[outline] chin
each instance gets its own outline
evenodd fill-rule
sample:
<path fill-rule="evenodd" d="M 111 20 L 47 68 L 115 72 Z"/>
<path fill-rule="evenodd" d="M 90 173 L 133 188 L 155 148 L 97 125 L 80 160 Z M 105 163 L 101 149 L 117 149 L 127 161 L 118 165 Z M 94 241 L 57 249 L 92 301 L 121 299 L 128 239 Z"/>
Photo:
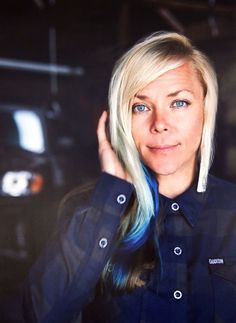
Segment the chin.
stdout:
<path fill-rule="evenodd" d="M 148 163 L 145 164 L 157 175 L 161 175 L 165 176 L 174 174 L 178 169 L 179 168 L 175 165 L 169 165 L 165 164 L 163 165 L 159 165 L 155 164 L 155 165 Z"/>
<path fill-rule="evenodd" d="M 167 170 L 153 170 L 156 175 L 159 176 L 165 176 L 172 175 L 176 173 L 176 170 L 169 169 Z"/>

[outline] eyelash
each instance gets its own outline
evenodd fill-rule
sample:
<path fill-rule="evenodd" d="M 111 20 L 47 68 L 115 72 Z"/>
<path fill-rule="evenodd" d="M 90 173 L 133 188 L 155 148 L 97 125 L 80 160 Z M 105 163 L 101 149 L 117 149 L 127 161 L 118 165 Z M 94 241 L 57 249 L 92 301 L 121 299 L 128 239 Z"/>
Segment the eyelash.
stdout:
<path fill-rule="evenodd" d="M 136 104 L 132 106 L 132 111 L 135 113 L 140 113 L 148 111 L 150 109 L 144 104 Z M 138 107 L 142 107 L 141 106 L 145 108 L 145 110 L 141 111 L 137 110 Z"/>
<path fill-rule="evenodd" d="M 177 109 L 185 108 L 189 106 L 191 103 L 187 100 L 182 100 L 178 99 L 171 102 L 170 107 Z M 148 105 L 142 104 L 135 104 L 134 106 L 133 104 L 132 111 L 135 113 L 142 113 L 147 111 L 150 110 L 147 106 Z M 144 110 L 140 111 L 141 110 L 137 110 L 138 107 L 144 107 Z M 181 102 L 184 105 L 178 106 L 176 105 L 179 103 Z"/>
<path fill-rule="evenodd" d="M 190 102 L 186 100 L 178 100 L 180 99 L 176 100 L 171 103 L 171 107 L 178 109 L 181 108 L 185 108 L 189 106 L 190 104 Z M 181 106 L 179 106 L 175 105 L 180 102 L 185 104 Z"/>

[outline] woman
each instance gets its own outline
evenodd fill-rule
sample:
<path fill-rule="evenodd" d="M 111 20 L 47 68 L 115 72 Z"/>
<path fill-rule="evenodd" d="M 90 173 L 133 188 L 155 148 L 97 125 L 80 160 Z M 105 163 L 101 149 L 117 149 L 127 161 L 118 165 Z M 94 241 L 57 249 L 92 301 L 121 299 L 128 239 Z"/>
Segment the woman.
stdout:
<path fill-rule="evenodd" d="M 97 129 L 102 174 L 91 194 L 85 193 L 71 195 L 64 205 L 60 229 L 31 271 L 25 288 L 24 309 L 26 322 L 71 322 L 80 316 L 81 322 L 144 323 L 195 322 L 236 322 L 236 219 L 235 186 L 218 179 L 208 174 L 212 158 L 213 137 L 217 104 L 217 83 L 215 73 L 207 58 L 201 52 L 194 48 L 185 36 L 170 32 L 161 32 L 150 36 L 134 46 L 117 62 L 111 79 L 109 95 L 109 109 L 110 139 L 106 133 L 107 112 L 103 112 Z"/>

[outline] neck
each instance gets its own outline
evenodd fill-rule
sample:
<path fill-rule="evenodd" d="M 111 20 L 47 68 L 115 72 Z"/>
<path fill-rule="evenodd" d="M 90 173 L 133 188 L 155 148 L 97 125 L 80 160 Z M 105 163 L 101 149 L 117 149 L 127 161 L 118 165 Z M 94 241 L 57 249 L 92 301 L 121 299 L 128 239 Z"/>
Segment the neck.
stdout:
<path fill-rule="evenodd" d="M 196 172 L 195 168 L 189 172 L 179 174 L 161 175 L 157 175 L 157 178 L 159 186 L 159 192 L 163 195 L 170 198 L 174 198 L 179 195 L 181 194 L 189 188 L 192 184 L 196 174 Z"/>

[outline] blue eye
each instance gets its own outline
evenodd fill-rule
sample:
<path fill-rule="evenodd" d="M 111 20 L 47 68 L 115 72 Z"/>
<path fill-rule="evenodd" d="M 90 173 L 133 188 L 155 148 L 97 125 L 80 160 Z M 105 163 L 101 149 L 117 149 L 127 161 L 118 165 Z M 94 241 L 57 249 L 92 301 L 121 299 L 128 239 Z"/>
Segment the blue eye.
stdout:
<path fill-rule="evenodd" d="M 173 102 L 172 105 L 172 106 L 176 108 L 180 108 L 187 107 L 190 103 L 188 101 L 184 100 L 177 100 Z"/>
<path fill-rule="evenodd" d="M 137 104 L 132 107 L 133 112 L 143 112 L 148 111 L 148 107 L 146 105 L 142 104 Z"/>

